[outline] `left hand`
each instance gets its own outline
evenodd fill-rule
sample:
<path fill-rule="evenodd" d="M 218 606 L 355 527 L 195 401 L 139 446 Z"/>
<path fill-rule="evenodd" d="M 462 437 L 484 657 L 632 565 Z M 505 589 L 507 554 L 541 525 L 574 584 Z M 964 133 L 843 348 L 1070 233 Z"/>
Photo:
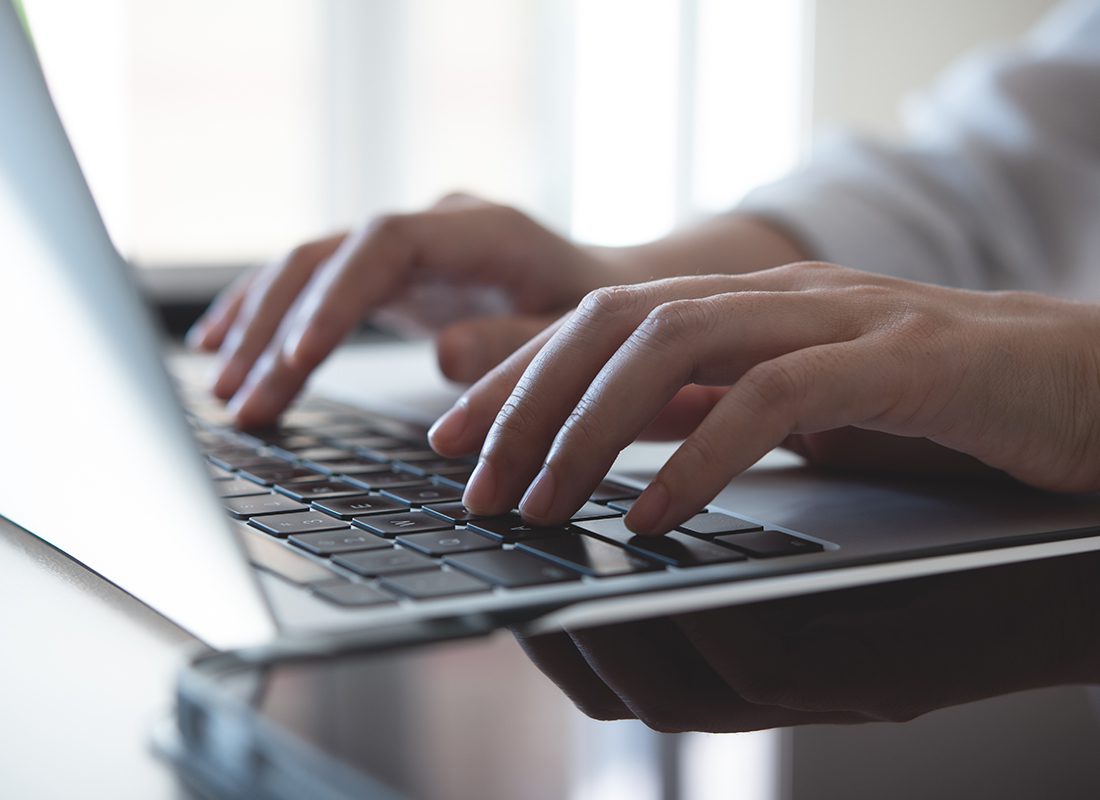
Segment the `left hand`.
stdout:
<path fill-rule="evenodd" d="M 478 514 L 500 514 L 518 505 L 525 518 L 536 524 L 561 523 L 584 502 L 624 448 L 668 412 L 666 405 L 689 386 L 729 387 L 694 402 L 694 428 L 627 515 L 627 524 L 638 533 L 661 534 L 698 512 L 734 477 L 791 436 L 850 427 L 930 440 L 1043 489 L 1088 492 L 1100 488 L 1100 313 L 1095 306 L 1024 293 L 980 293 L 920 284 L 818 263 L 802 263 L 745 275 L 687 277 L 595 290 L 571 314 L 523 347 L 474 385 L 433 428 L 430 442 L 444 456 L 482 452 L 479 465 L 467 487 L 463 502 Z"/>

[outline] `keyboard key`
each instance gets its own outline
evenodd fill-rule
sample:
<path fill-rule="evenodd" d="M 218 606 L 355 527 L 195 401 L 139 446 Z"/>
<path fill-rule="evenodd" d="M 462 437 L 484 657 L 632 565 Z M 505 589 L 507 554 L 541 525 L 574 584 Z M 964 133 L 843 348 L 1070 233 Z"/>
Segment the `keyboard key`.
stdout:
<path fill-rule="evenodd" d="M 240 519 L 261 515 L 297 511 L 307 511 L 308 507 L 289 498 L 278 494 L 266 494 L 262 495 L 247 496 L 227 499 L 223 504 L 227 511 L 234 517 Z"/>
<path fill-rule="evenodd" d="M 621 512 L 624 514 L 630 510 L 637 501 L 638 498 L 628 498 L 626 499 L 616 500 L 607 503 L 607 507 Z"/>
<path fill-rule="evenodd" d="M 640 495 L 640 491 L 635 489 L 608 481 L 603 481 L 592 494 L 590 498 L 590 501 L 605 504 L 614 500 L 636 498 Z"/>
<path fill-rule="evenodd" d="M 393 597 L 379 590 L 365 584 L 344 581 L 336 583 L 315 585 L 312 591 L 318 596 L 333 603 L 343 606 L 355 607 L 391 604 L 395 602 Z"/>
<path fill-rule="evenodd" d="M 402 535 L 398 536 L 396 540 L 399 544 L 409 547 L 429 556 L 436 557 L 457 553 L 500 548 L 501 544 L 484 536 L 468 530 L 447 530 L 442 531 Z"/>
<path fill-rule="evenodd" d="M 277 491 L 299 501 L 319 500 L 365 494 L 364 490 L 360 487 L 341 481 L 331 480 L 314 481 L 284 484 L 280 484 L 275 487 Z"/>
<path fill-rule="evenodd" d="M 451 524 L 437 517 L 415 511 L 402 513 L 386 514 L 374 516 L 357 517 L 353 519 L 353 524 L 383 537 L 392 538 L 398 535 L 452 529 Z"/>
<path fill-rule="evenodd" d="M 301 449 L 293 452 L 294 456 L 300 460 L 311 461 L 319 461 L 347 459 L 352 454 L 348 451 L 340 448 L 329 446 L 321 446 Z"/>
<path fill-rule="evenodd" d="M 370 461 L 354 460 L 325 461 L 308 461 L 308 467 L 332 475 L 363 475 L 376 474 L 392 471 L 388 465 Z"/>
<path fill-rule="evenodd" d="M 597 538 L 574 534 L 569 536 L 523 542 L 518 545 L 518 549 L 531 552 L 587 575 L 602 577 L 650 571 L 659 568 L 654 562 Z"/>
<path fill-rule="evenodd" d="M 390 471 L 373 474 L 354 476 L 349 476 L 350 481 L 367 489 L 378 491 L 387 489 L 429 485 L 428 481 L 423 477 L 401 472 Z"/>
<path fill-rule="evenodd" d="M 386 448 L 395 449 L 407 446 L 407 443 L 393 437 L 374 434 L 367 435 L 340 437 L 332 440 L 340 446 L 358 450 L 377 449 L 382 449 Z"/>
<path fill-rule="evenodd" d="M 574 513 L 570 518 L 571 521 L 576 521 L 592 519 L 609 518 L 621 516 L 611 505 L 606 506 L 591 502 L 586 502 L 583 506 Z"/>
<path fill-rule="evenodd" d="M 455 523 L 467 523 L 473 520 L 482 519 L 486 518 L 473 514 L 460 502 L 452 502 L 454 503 L 432 504 L 423 506 L 421 510 L 448 521 Z"/>
<path fill-rule="evenodd" d="M 317 509 L 336 517 L 349 520 L 356 517 L 377 514 L 407 511 L 405 504 L 376 495 L 361 494 L 356 496 L 331 499 L 313 502 L 313 506 Z"/>
<path fill-rule="evenodd" d="M 371 448 L 359 450 L 365 457 L 380 461 L 401 461 L 405 462 L 432 461 L 439 459 L 439 454 L 428 448 L 411 448 L 406 445 L 398 448 Z"/>
<path fill-rule="evenodd" d="M 449 471 L 445 474 L 435 473 L 431 479 L 434 484 L 454 487 L 463 490 L 473 471 L 472 467 L 459 470 Z"/>
<path fill-rule="evenodd" d="M 338 577 L 335 573 L 318 563 L 252 531 L 244 530 L 239 535 L 251 563 L 260 568 L 298 585 L 308 585 L 321 581 L 332 580 Z"/>
<path fill-rule="evenodd" d="M 408 572 L 439 569 L 438 563 L 429 558 L 405 549 L 394 548 L 389 550 L 352 553 L 333 557 L 333 562 L 362 576 L 373 577 Z"/>
<path fill-rule="evenodd" d="M 723 534 L 762 530 L 763 526 L 732 516 L 722 513 L 714 512 L 698 514 L 679 526 L 678 530 L 708 538 Z"/>
<path fill-rule="evenodd" d="M 452 502 L 461 500 L 462 491 L 455 488 L 432 485 L 390 489 L 383 491 L 383 495 L 410 506 L 419 506 L 430 503 L 441 503 Z"/>
<path fill-rule="evenodd" d="M 821 544 L 775 531 L 761 531 L 719 536 L 715 537 L 712 541 L 740 550 L 755 558 L 767 558 L 818 552 L 824 550 Z"/>
<path fill-rule="evenodd" d="M 241 469 L 240 476 L 246 479 L 262 485 L 271 485 L 277 483 L 283 484 L 292 482 L 325 480 L 326 476 L 308 468 L 299 466 L 295 467 L 288 464 L 278 467 Z"/>
<path fill-rule="evenodd" d="M 253 453 L 246 455 L 223 456 L 219 455 L 208 455 L 207 458 L 216 465 L 229 470 L 238 469 L 285 468 L 289 462 L 269 454 L 261 455 Z"/>
<path fill-rule="evenodd" d="M 468 527 L 503 542 L 513 543 L 522 540 L 559 536 L 568 533 L 568 526 L 559 526 L 537 527 L 526 524 L 518 514 L 513 513 L 508 515 L 474 520 L 468 522 Z"/>
<path fill-rule="evenodd" d="M 444 562 L 456 568 L 495 585 L 511 588 L 578 580 L 580 574 L 523 551 L 502 549 L 455 555 L 445 557 Z"/>
<path fill-rule="evenodd" d="M 659 537 L 637 536 L 627 528 L 622 518 L 578 522 L 575 526 L 588 535 L 594 535 L 614 542 L 634 552 L 672 566 L 687 567 L 746 560 L 741 553 L 696 537 L 674 531 Z"/>
<path fill-rule="evenodd" d="M 214 487 L 218 496 L 224 498 L 239 497 L 251 495 L 260 495 L 269 493 L 264 487 L 253 482 L 235 478 L 230 480 L 215 482 Z"/>
<path fill-rule="evenodd" d="M 348 552 L 383 549 L 392 549 L 393 545 L 388 541 L 374 535 L 350 529 L 290 535 L 288 542 L 319 556 L 328 556 Z"/>
<path fill-rule="evenodd" d="M 207 463 L 206 466 L 209 476 L 216 481 L 225 481 L 235 479 L 233 473 L 226 470 L 211 463 Z"/>
<path fill-rule="evenodd" d="M 398 461 L 393 465 L 405 472 L 423 476 L 440 475 L 457 475 L 472 472 L 472 467 L 469 463 L 445 459 L 418 462 L 416 461 L 406 462 Z"/>
<path fill-rule="evenodd" d="M 348 523 L 338 520 L 316 511 L 312 510 L 304 512 L 281 514 L 255 518 L 250 520 L 249 524 L 260 529 L 277 536 L 285 536 L 316 531 L 335 530 L 349 527 Z"/>
<path fill-rule="evenodd" d="M 439 570 L 434 572 L 418 572 L 399 575 L 382 579 L 381 584 L 386 589 L 413 599 L 422 600 L 464 594 L 489 591 L 491 587 L 477 579 L 460 572 Z"/>

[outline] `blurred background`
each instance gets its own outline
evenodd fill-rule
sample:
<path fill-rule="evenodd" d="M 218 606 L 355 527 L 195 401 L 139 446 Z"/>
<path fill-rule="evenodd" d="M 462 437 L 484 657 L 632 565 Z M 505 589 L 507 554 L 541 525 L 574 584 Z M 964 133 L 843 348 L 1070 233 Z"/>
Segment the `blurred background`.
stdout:
<path fill-rule="evenodd" d="M 158 300 L 202 302 L 244 265 L 266 260 L 307 238 L 362 222 L 380 211 L 416 209 L 458 188 L 519 206 L 561 231 L 595 244 L 625 244 L 649 240 L 692 218 L 729 208 L 751 187 L 783 175 L 807 155 L 814 136 L 827 126 L 853 126 L 887 136 L 897 133 L 897 105 L 963 50 L 1012 40 L 1050 4 L 1049 0 L 816 0 L 190 0 L 22 0 L 52 88 L 116 244 L 138 266 Z"/>
<path fill-rule="evenodd" d="M 238 272 L 319 234 L 357 224 L 382 211 L 416 209 L 458 188 L 519 206 L 560 231 L 591 243 L 626 244 L 652 239 L 693 218 L 727 209 L 752 187 L 781 176 L 809 155 L 814 138 L 829 127 L 848 127 L 886 138 L 900 135 L 898 107 L 964 51 L 1011 42 L 1053 4 L 1046 0 L 522 0 L 24 0 L 23 5 L 52 90 L 114 239 L 161 307 L 196 310 Z M 1069 763 L 1097 740 L 1083 694 L 1054 689 L 941 712 L 909 725 L 720 736 L 658 736 L 637 725 L 592 723 L 580 733 L 572 798 L 729 797 L 732 775 L 740 798 L 926 797 L 946 774 L 982 796 L 1031 796 L 1026 770 L 1037 758 Z M 1062 736 L 1053 738 L 1045 721 L 1060 708 Z"/>

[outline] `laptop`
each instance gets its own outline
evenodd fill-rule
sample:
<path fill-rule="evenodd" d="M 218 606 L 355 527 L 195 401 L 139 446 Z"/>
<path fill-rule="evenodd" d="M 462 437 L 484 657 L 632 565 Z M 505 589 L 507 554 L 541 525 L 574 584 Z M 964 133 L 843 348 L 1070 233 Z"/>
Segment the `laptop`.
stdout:
<path fill-rule="evenodd" d="M 11 4 L 0 3 L 0 272 L 0 339 L 3 343 L 1 515 L 122 588 L 218 650 L 285 642 L 341 641 L 402 628 L 451 630 L 456 621 L 489 628 L 545 616 L 551 610 L 560 624 L 583 624 L 789 595 L 1100 549 L 1100 496 L 1052 496 L 1013 484 L 851 475 L 764 464 L 740 477 L 679 530 L 661 539 L 638 539 L 622 525 L 623 512 L 653 473 L 642 470 L 610 475 L 567 526 L 534 530 L 515 515 L 481 520 L 466 515 L 459 502 L 471 464 L 437 457 L 425 444 L 428 420 L 409 413 L 402 418 L 322 398 L 309 397 L 287 413 L 278 429 L 256 432 L 234 431 L 209 397 L 174 381 L 166 367 L 162 338 L 136 286 L 133 272 L 113 247 L 48 94 L 38 63 Z"/>

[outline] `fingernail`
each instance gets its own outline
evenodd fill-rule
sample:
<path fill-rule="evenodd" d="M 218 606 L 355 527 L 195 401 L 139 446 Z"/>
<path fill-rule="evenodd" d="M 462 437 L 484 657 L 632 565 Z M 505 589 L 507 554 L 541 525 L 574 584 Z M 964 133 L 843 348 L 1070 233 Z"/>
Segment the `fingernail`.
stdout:
<path fill-rule="evenodd" d="M 544 466 L 525 494 L 520 503 L 520 510 L 524 517 L 529 517 L 538 521 L 545 520 L 553 504 L 556 486 L 552 471 L 548 466 Z"/>
<path fill-rule="evenodd" d="M 469 413 L 468 403 L 465 398 L 460 398 L 453 407 L 443 414 L 431 427 L 428 433 L 429 441 L 433 442 L 437 439 L 449 443 L 454 443 L 460 440 L 465 429 Z"/>
<path fill-rule="evenodd" d="M 664 533 L 659 527 L 669 507 L 669 497 L 668 492 L 664 484 L 658 481 L 654 481 L 647 488 L 632 507 L 625 518 L 625 522 L 628 528 L 638 534 L 649 534 Z"/>
<path fill-rule="evenodd" d="M 492 513 L 496 511 L 493 505 L 497 490 L 494 470 L 491 464 L 486 459 L 481 459 L 472 474 L 464 491 L 463 502 L 467 509 L 476 513 Z"/>

